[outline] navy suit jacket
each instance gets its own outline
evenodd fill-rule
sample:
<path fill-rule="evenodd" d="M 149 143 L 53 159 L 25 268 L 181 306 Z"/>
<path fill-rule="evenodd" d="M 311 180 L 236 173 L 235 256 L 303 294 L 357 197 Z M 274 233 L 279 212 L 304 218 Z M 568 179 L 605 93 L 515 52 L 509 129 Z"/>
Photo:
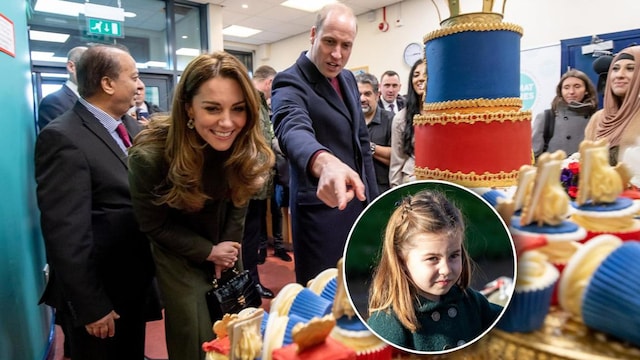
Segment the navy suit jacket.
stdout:
<path fill-rule="evenodd" d="M 296 259 L 296 282 L 303 284 L 323 270 L 336 266 L 337 260 L 342 256 L 346 240 L 351 227 L 368 202 L 377 196 L 378 192 L 369 143 L 369 135 L 361 108 L 356 80 L 351 71 L 343 70 L 338 77 L 344 99 L 341 99 L 329 82 L 303 52 L 293 66 L 277 74 L 272 84 L 272 102 L 274 126 L 279 143 L 290 164 L 290 207 L 292 215 L 292 229 L 294 252 Z M 316 195 L 318 179 L 309 173 L 309 163 L 313 155 L 320 150 L 328 151 L 357 172 L 365 185 L 367 201 L 362 202 L 355 198 L 342 211 L 325 205 Z"/>
<path fill-rule="evenodd" d="M 402 95 L 398 94 L 397 98 L 396 99 L 396 103 L 399 109 L 395 109 L 394 114 L 406 107 L 405 101 L 405 97 Z M 378 101 L 378 105 L 384 110 L 386 110 L 386 106 L 381 98 L 379 98 Z"/>
<path fill-rule="evenodd" d="M 133 311 L 142 312 L 144 303 L 144 298 L 152 279 L 154 269 L 148 240 L 140 231 L 134 214 L 129 190 L 127 156 L 103 126 L 82 103 L 77 102 L 74 107 L 43 128 L 37 137 L 35 153 L 35 170 L 37 185 L 37 197 L 41 215 L 41 225 L 50 271 L 50 277 L 41 301 L 69 314 L 77 327 L 99 320 L 113 309 L 122 316 L 131 316 Z M 132 138 L 141 130 L 133 118 L 124 116 L 122 120 Z"/>
<path fill-rule="evenodd" d="M 77 96 L 65 83 L 60 89 L 48 95 L 41 100 L 38 110 L 38 121 L 39 129 L 41 130 L 48 124 L 57 117 L 61 115 L 69 109 L 73 107 L 77 100 Z"/>

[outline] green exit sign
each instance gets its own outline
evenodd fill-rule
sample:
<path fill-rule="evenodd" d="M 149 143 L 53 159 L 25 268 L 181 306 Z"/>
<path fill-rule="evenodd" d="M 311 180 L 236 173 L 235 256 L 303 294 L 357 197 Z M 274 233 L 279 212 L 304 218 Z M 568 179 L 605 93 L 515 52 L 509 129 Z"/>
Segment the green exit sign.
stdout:
<path fill-rule="evenodd" d="M 121 22 L 106 20 L 104 19 L 88 18 L 88 33 L 95 35 L 102 35 L 114 37 L 123 37 L 122 30 L 122 24 Z"/>

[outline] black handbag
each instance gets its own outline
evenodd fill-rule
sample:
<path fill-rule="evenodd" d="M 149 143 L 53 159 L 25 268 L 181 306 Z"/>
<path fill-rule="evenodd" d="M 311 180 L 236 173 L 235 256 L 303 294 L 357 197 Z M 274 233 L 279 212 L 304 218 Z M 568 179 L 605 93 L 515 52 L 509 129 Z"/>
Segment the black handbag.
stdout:
<path fill-rule="evenodd" d="M 255 283 L 249 274 L 248 269 L 241 272 L 234 268 L 234 276 L 222 283 L 214 277 L 211 290 L 207 291 L 206 296 L 206 300 L 210 316 L 212 322 L 222 319 L 225 314 L 235 314 L 248 307 L 261 307 L 262 300 Z"/>

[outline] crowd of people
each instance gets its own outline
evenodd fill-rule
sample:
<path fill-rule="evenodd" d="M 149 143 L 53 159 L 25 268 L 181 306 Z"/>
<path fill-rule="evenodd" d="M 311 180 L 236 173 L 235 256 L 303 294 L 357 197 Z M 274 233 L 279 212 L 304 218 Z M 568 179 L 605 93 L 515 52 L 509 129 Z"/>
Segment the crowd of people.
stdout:
<path fill-rule="evenodd" d="M 345 68 L 357 36 L 357 20 L 351 8 L 337 2 L 322 9 L 310 30 L 310 45 L 289 68 L 279 71 L 263 65 L 251 73 L 237 58 L 223 51 L 200 55 L 188 64 L 175 88 L 171 109 L 167 112 L 145 100 L 145 86 L 127 49 L 113 44 L 73 48 L 68 55 L 69 79 L 61 90 L 41 100 L 38 115 L 39 131 L 35 152 L 37 195 L 42 229 L 51 276 L 41 301 L 53 307 L 67 340 L 65 354 L 75 359 L 107 359 L 144 358 L 145 322 L 164 317 L 168 352 L 171 360 L 204 358 L 200 344 L 211 339 L 211 324 L 204 295 L 213 280 L 230 278 L 235 270 L 248 269 L 262 297 L 271 299 L 275 294 L 261 284 L 258 267 L 267 257 L 267 203 L 271 202 L 274 255 L 285 261 L 295 261 L 295 280 L 303 285 L 327 268 L 333 268 L 342 255 L 350 228 L 369 203 L 388 189 L 415 180 L 413 116 L 421 113 L 428 75 L 425 58 L 412 65 L 404 95 L 398 73 L 385 70 L 379 80 L 371 73 L 354 74 Z M 561 76 L 550 110 L 537 116 L 532 131 L 533 155 L 560 149 L 573 154 L 583 139 L 607 139 L 611 148 L 611 164 L 624 161 L 640 175 L 640 135 L 639 76 L 640 46 L 632 46 L 614 56 L 606 81 L 603 109 L 599 111 L 596 89 L 585 73 L 572 69 Z M 290 208 L 293 260 L 283 245 L 281 207 Z M 373 324 L 387 326 L 390 319 L 378 312 L 388 301 L 372 297 Z M 410 329 L 416 325 L 414 316 L 398 317 L 398 326 Z M 445 201 L 424 193 L 416 202 Z M 395 299 L 393 303 L 408 308 L 409 299 Z M 418 217 L 421 209 L 412 207 Z M 397 281 L 407 287 L 406 279 Z M 464 264 L 464 247 L 460 253 Z"/>

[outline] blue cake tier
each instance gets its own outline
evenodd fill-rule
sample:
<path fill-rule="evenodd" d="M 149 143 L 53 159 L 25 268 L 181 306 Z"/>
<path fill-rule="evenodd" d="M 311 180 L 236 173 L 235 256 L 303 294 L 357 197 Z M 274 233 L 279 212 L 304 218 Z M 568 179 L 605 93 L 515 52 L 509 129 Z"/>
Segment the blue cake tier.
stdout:
<path fill-rule="evenodd" d="M 520 33 L 509 30 L 497 30 L 493 31 L 463 31 L 428 40 L 425 45 L 425 50 L 428 70 L 426 103 L 430 103 L 469 99 L 479 99 L 518 98 L 520 94 Z"/>

